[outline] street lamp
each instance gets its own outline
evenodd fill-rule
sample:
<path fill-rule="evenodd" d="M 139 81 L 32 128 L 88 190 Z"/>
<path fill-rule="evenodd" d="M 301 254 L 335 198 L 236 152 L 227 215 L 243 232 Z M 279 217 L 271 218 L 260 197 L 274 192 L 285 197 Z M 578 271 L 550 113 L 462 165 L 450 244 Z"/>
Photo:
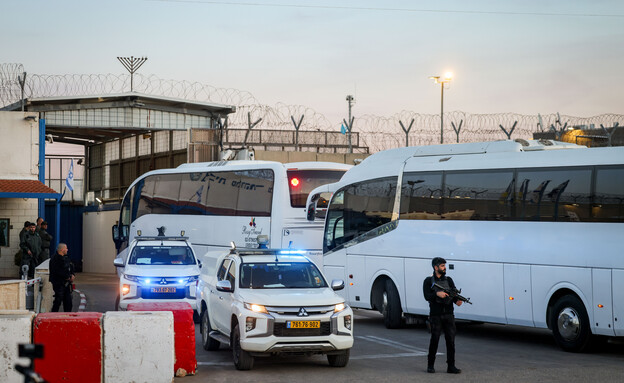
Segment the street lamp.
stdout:
<path fill-rule="evenodd" d="M 450 83 L 453 74 L 451 72 L 447 72 L 444 76 L 445 77 L 437 76 L 430 76 L 429 78 L 433 80 L 434 80 L 435 84 L 440 84 L 441 86 L 441 110 L 440 117 L 441 125 L 440 144 L 443 144 L 443 106 L 444 92 L 444 88 L 445 84 Z"/>

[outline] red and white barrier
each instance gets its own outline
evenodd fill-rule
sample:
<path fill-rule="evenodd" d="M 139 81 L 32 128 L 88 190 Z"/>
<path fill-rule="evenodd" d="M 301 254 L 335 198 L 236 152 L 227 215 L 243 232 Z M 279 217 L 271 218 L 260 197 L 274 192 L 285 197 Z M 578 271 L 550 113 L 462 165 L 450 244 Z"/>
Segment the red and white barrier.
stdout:
<path fill-rule="evenodd" d="M 18 344 L 31 343 L 31 332 L 34 313 L 23 311 L 0 311 L 0 382 L 13 383 L 19 383 L 23 382 L 24 377 L 16 371 L 14 367 L 16 363 L 26 366 L 30 364 L 30 360 L 26 358 L 18 358 Z"/>
<path fill-rule="evenodd" d="M 35 360 L 35 371 L 41 375 L 49 383 L 61 382 L 65 383 L 74 382 L 91 382 L 95 383 L 102 382 L 102 350 L 102 313 L 84 312 L 82 313 L 47 313 L 39 314 L 35 320 L 33 329 L 34 343 L 44 345 L 44 358 Z"/>
<path fill-rule="evenodd" d="M 196 372 L 197 364 L 195 348 L 195 326 L 193 320 L 193 310 L 189 303 L 183 302 L 142 302 L 140 303 L 133 303 L 128 305 L 128 311 L 171 311 L 173 315 L 174 325 L 175 360 L 174 369 L 175 375 L 179 377 L 190 375 L 194 375 Z"/>
<path fill-rule="evenodd" d="M 104 334 L 104 381 L 109 383 L 118 382 L 172 383 L 174 376 L 174 345 L 173 314 L 169 312 L 151 312 L 128 311 L 124 312 L 107 312 L 104 316 L 103 324 Z"/>

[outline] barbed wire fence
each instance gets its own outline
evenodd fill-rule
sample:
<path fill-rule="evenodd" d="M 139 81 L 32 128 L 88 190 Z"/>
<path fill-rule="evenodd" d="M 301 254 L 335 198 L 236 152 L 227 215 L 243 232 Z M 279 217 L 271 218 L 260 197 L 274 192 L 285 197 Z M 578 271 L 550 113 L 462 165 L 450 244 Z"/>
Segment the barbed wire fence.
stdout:
<path fill-rule="evenodd" d="M 237 111 L 228 117 L 228 128 L 247 129 L 250 116 L 252 121 L 261 120 L 254 129 L 281 130 L 294 131 L 293 120 L 302 121 L 298 131 L 336 131 L 340 129 L 340 122 L 332 123 L 322 114 L 306 106 L 281 103 L 272 106 L 260 103 L 250 92 L 231 88 L 219 88 L 197 82 L 161 79 L 154 75 L 134 74 L 134 90 L 139 93 L 204 102 L 216 103 L 237 106 Z M 597 128 L 601 126 L 612 127 L 624 121 L 624 114 L 606 114 L 590 117 L 577 117 L 552 113 L 541 115 L 525 115 L 514 113 L 476 114 L 459 111 L 444 113 L 444 142 L 472 142 L 510 139 L 531 139 L 535 132 L 560 132 L 567 127 Z M 370 153 L 403 146 L 409 141 L 409 145 L 432 145 L 440 142 L 440 115 L 417 113 L 413 111 L 402 111 L 391 116 L 355 115 L 353 131 L 360 133 L 360 146 L 367 146 Z M 24 90 L 26 98 L 47 97 L 79 96 L 126 93 L 130 86 L 130 74 L 69 74 L 63 75 L 27 74 Z M 21 98 L 21 90 L 18 78 L 24 71 L 23 64 L 0 64 L 0 107 L 18 102 Z M 400 125 L 412 126 L 407 135 Z M 264 137 L 279 142 L 278 133 L 272 133 L 275 137 Z"/>

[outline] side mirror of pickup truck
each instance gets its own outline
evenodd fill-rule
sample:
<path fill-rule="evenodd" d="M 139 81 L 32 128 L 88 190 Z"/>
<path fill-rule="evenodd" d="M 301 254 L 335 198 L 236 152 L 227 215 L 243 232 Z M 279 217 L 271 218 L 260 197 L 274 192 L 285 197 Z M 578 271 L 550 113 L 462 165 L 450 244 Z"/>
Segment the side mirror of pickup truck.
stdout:
<path fill-rule="evenodd" d="M 218 281 L 216 285 L 216 289 L 219 291 L 226 292 L 231 292 L 233 291 L 232 288 L 230 281 L 226 280 L 220 280 L 222 281 Z"/>
<path fill-rule="evenodd" d="M 124 267 L 124 262 L 122 258 L 115 258 L 113 263 L 115 267 Z"/>
<path fill-rule="evenodd" d="M 332 290 L 336 291 L 344 289 L 345 285 L 344 281 L 339 279 L 334 279 L 333 281 L 332 279 L 331 286 Z"/>

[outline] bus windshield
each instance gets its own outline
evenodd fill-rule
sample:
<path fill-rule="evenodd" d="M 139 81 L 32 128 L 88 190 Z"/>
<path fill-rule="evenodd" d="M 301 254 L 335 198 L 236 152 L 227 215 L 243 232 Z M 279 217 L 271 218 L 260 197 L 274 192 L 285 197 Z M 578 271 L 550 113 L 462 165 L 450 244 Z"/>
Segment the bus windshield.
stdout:
<path fill-rule="evenodd" d="M 179 246 L 136 246 L 132 252 L 128 262 L 129 264 L 146 265 L 191 265 L 196 263 L 195 259 L 191 250 L 189 247 Z"/>
<path fill-rule="evenodd" d="M 327 287 L 326 281 L 316 266 L 312 263 L 278 263 L 245 263 L 241 265 L 241 269 L 240 288 L 262 289 L 277 288 L 320 288 Z"/>
<path fill-rule="evenodd" d="M 287 172 L 289 183 L 290 198 L 291 202 L 291 207 L 300 208 L 305 207 L 306 201 L 309 193 L 318 186 L 329 184 L 338 181 L 347 170 L 288 170 Z"/>

